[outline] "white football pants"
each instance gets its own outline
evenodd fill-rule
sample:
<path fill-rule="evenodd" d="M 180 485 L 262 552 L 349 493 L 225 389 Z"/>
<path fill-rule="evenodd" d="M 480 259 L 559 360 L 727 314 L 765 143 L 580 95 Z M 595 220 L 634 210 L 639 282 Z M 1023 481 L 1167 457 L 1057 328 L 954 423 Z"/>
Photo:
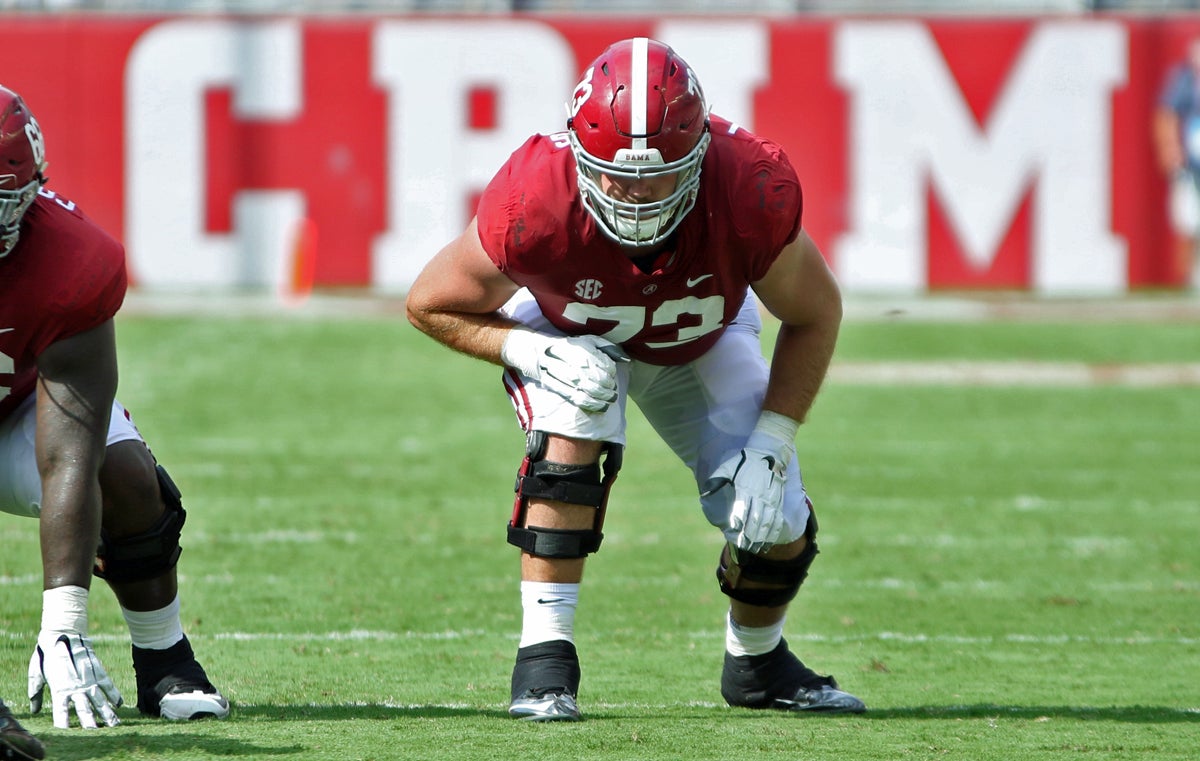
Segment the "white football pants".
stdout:
<path fill-rule="evenodd" d="M 662 366 L 636 361 L 618 364 L 618 400 L 604 413 L 586 413 L 533 380 L 509 368 L 502 378 L 523 431 L 537 430 L 575 439 L 626 443 L 626 403 L 631 398 L 662 439 L 693 473 L 698 495 L 717 467 L 740 450 L 759 418 L 769 373 L 760 342 L 762 325 L 757 301 L 748 293 L 745 305 L 712 349 L 698 359 L 684 365 Z M 803 537 L 810 512 L 795 457 L 789 467 L 784 500 L 785 525 L 779 541 L 780 545 Z M 503 313 L 531 328 L 548 334 L 561 335 L 543 316 L 536 302 L 524 288 L 505 305 Z M 723 531 L 727 529 L 734 490 L 726 488 L 699 500 L 707 521 Z M 627 451 L 626 467 L 637 462 Z"/>

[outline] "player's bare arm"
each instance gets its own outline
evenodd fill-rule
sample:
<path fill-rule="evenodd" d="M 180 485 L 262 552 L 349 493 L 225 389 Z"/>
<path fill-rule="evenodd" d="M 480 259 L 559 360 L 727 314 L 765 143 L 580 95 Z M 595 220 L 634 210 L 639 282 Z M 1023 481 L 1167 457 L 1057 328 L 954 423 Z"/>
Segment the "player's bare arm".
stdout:
<path fill-rule="evenodd" d="M 90 588 L 94 555 L 99 535 L 102 508 L 97 476 L 104 458 L 106 433 L 118 379 L 114 326 L 110 320 L 95 328 L 55 343 L 39 355 L 38 368 L 36 455 L 44 487 L 40 524 L 45 589 L 69 585 Z"/>
<path fill-rule="evenodd" d="M 87 634 L 87 599 L 100 533 L 103 506 L 98 475 L 105 456 L 107 432 L 117 384 L 117 365 L 113 322 L 110 318 L 99 326 L 55 342 L 38 356 L 35 455 L 42 485 L 40 532 L 44 580 L 42 624 L 28 670 L 28 691 L 31 712 L 40 713 L 48 686 L 55 727 L 68 729 L 72 710 L 83 728 L 95 729 L 99 718 L 107 727 L 120 724 L 116 711 L 124 699 L 95 654 Z"/>
<path fill-rule="evenodd" d="M 421 272 L 408 292 L 406 306 L 408 319 L 415 327 L 454 350 L 500 365 L 500 350 L 514 323 L 496 312 L 519 288 L 493 264 L 480 243 L 474 218 L 466 230 L 437 253 Z"/>
<path fill-rule="evenodd" d="M 799 422 L 804 421 L 822 384 L 834 352 L 842 315 L 841 294 L 835 279 L 817 246 L 802 229 L 796 239 L 783 250 L 764 278 L 753 284 L 754 291 L 767 310 L 781 322 L 771 365 L 771 372 L 763 409 L 780 413 Z"/>
<path fill-rule="evenodd" d="M 515 367 L 532 377 L 544 379 L 556 391 L 584 411 L 601 412 L 616 399 L 616 362 L 629 361 L 620 348 L 600 336 L 559 337 L 525 329 L 497 312 L 519 288 L 492 263 L 479 240 L 475 219 L 465 232 L 437 253 L 422 271 L 409 291 L 407 302 L 408 318 L 417 328 L 454 350 L 500 365 Z"/>

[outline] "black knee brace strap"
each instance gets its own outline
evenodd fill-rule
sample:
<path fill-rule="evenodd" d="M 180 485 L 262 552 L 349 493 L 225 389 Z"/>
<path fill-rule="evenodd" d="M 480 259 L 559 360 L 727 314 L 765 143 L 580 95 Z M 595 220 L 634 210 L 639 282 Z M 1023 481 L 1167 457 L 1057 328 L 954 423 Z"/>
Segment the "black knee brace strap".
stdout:
<path fill-rule="evenodd" d="M 610 443 L 604 443 L 603 479 L 601 463 L 581 464 L 567 464 L 543 460 L 548 437 L 544 432 L 534 431 L 528 435 L 526 455 L 517 477 L 515 487 L 516 496 L 512 518 L 508 526 L 508 542 L 534 556 L 549 558 L 580 558 L 597 551 L 603 539 L 602 528 L 609 490 L 621 465 L 622 446 Z M 596 517 L 591 529 L 571 530 L 522 525 L 527 504 L 530 498 L 543 499 L 596 508 Z"/>
<path fill-rule="evenodd" d="M 186 515 L 178 488 L 161 465 L 156 465 L 156 473 L 166 510 L 156 524 L 140 534 L 115 540 L 102 532 L 100 548 L 97 553 L 99 561 L 93 570 L 96 576 L 111 582 L 123 583 L 154 578 L 174 568 L 182 551 L 179 542 Z"/>
<path fill-rule="evenodd" d="M 735 548 L 727 543 L 721 554 L 716 574 L 721 591 L 732 599 L 751 605 L 766 607 L 776 607 L 788 604 L 795 597 L 806 578 L 809 569 L 819 551 L 816 540 L 817 526 L 815 515 L 811 511 L 805 534 L 807 543 L 803 551 L 796 557 L 785 561 L 770 560 Z M 746 587 L 745 582 L 772 585 Z"/>

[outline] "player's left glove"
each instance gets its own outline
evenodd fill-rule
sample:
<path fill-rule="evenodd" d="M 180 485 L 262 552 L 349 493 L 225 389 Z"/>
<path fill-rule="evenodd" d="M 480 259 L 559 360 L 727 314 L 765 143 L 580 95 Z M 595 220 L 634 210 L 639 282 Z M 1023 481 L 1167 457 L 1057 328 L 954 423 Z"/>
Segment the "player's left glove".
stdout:
<path fill-rule="evenodd" d="M 783 499 L 788 467 L 795 454 L 794 438 L 798 425 L 793 419 L 765 410 L 758 423 L 741 450 L 722 464 L 704 485 L 702 496 L 709 496 L 726 487 L 733 487 L 733 499 L 727 527 L 724 532 L 727 540 L 740 549 L 755 554 L 765 553 L 777 542 L 784 528 Z"/>

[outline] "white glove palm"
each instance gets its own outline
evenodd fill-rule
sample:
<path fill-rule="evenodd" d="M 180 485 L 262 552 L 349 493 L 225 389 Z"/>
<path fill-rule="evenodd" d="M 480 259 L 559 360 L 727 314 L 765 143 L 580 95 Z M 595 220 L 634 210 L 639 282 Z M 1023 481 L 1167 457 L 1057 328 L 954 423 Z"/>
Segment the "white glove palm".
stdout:
<path fill-rule="evenodd" d="M 733 487 L 733 499 L 727 527 L 724 532 L 727 539 L 738 548 L 754 554 L 766 552 L 777 542 L 784 528 L 783 498 L 788 468 L 795 453 L 794 441 L 763 430 L 761 424 L 749 437 L 743 449 L 723 463 L 705 484 L 702 496 L 709 496 L 726 487 Z"/>
<path fill-rule="evenodd" d="M 115 710 L 124 701 L 95 653 L 87 635 L 48 630 L 39 632 L 37 645 L 30 661 L 28 672 L 28 692 L 31 713 L 39 713 L 42 707 L 44 690 L 48 685 L 51 696 L 54 727 L 68 729 L 70 709 L 74 706 L 81 728 L 97 729 L 97 712 L 107 726 L 115 726 L 120 723 Z"/>
<path fill-rule="evenodd" d="M 558 337 L 518 327 L 511 330 L 501 350 L 501 359 L 505 364 L 538 381 L 583 411 L 596 413 L 605 411 L 618 397 L 616 362 L 629 362 L 628 357 L 618 345 L 598 336 L 590 335 Z"/>

